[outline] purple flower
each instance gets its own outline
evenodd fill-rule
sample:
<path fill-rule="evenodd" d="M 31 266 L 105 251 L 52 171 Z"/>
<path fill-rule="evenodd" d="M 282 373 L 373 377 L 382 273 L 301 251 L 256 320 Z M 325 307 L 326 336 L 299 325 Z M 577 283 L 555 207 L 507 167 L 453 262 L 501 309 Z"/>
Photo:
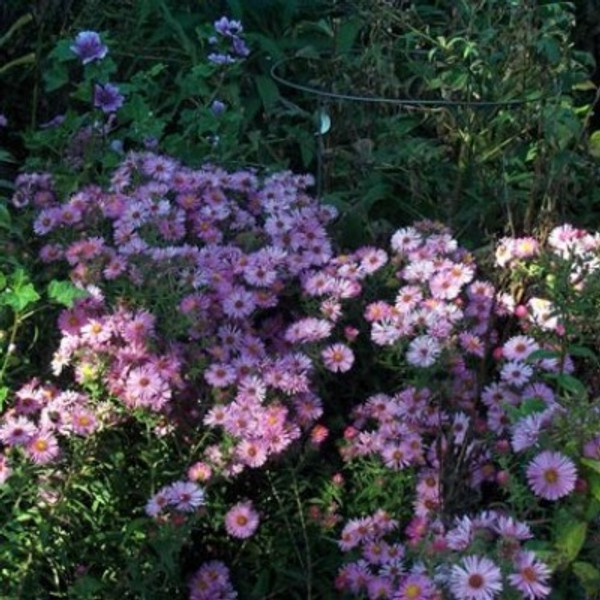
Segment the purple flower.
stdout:
<path fill-rule="evenodd" d="M 234 53 L 241 57 L 245 57 L 249 55 L 250 51 L 246 44 L 242 39 L 238 37 L 234 37 L 232 44 L 233 49 Z"/>
<path fill-rule="evenodd" d="M 65 119 L 65 115 L 63 114 L 59 114 L 54 117 L 50 120 L 44 123 L 40 124 L 40 128 L 44 129 L 56 127 L 60 126 L 64 121 Z"/>
<path fill-rule="evenodd" d="M 112 113 L 117 111 L 122 106 L 124 98 L 119 92 L 118 87 L 109 83 L 104 85 L 96 84 L 94 90 L 94 106 L 101 109 L 105 113 Z"/>
<path fill-rule="evenodd" d="M 208 55 L 208 60 L 214 64 L 220 65 L 231 64 L 235 63 L 235 59 L 231 55 L 227 54 L 217 53 L 212 53 Z"/>
<path fill-rule="evenodd" d="M 214 27 L 217 32 L 224 36 L 229 37 L 234 37 L 242 33 L 243 29 L 240 21 L 230 20 L 225 16 L 222 17 L 214 23 Z"/>
<path fill-rule="evenodd" d="M 102 60 L 106 55 L 109 49 L 102 42 L 98 33 L 91 31 L 82 31 L 75 37 L 75 42 L 70 48 L 81 60 L 84 65 L 96 60 Z"/>
<path fill-rule="evenodd" d="M 219 100 L 214 100 L 210 107 L 213 114 L 217 117 L 221 116 L 225 111 L 226 107 L 225 103 L 224 103 Z"/>
<path fill-rule="evenodd" d="M 0 113 L 0 127 L 5 127 L 8 125 L 8 121 L 5 115 Z"/>
<path fill-rule="evenodd" d="M 577 471 L 574 463 L 566 456 L 558 452 L 544 451 L 533 459 L 527 468 L 527 476 L 528 482 L 531 488 L 536 495 L 545 499 L 553 501 L 570 494 L 574 490 L 577 477 Z"/>

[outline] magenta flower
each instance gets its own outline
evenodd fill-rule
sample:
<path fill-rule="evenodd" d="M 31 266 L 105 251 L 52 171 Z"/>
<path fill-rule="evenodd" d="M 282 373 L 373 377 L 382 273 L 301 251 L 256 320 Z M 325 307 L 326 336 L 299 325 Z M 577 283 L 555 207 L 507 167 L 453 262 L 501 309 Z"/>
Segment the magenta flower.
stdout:
<path fill-rule="evenodd" d="M 76 36 L 74 44 L 70 48 L 80 59 L 84 65 L 96 60 L 102 60 L 106 55 L 109 49 L 102 42 L 98 33 L 91 31 L 82 31 Z"/>
<path fill-rule="evenodd" d="M 574 489 L 577 477 L 577 473 L 575 465 L 568 457 L 558 452 L 544 451 L 531 461 L 527 468 L 527 477 L 530 487 L 536 495 L 548 500 L 554 501 L 571 493 Z"/>
<path fill-rule="evenodd" d="M 450 578 L 450 588 L 456 600 L 492 600 L 498 593 L 502 591 L 502 578 L 500 570 L 493 561 L 487 558 L 473 555 L 464 558 L 460 565 L 456 565 L 452 567 Z"/>
<path fill-rule="evenodd" d="M 225 516 L 225 526 L 229 535 L 241 539 L 245 539 L 251 537 L 257 530 L 259 523 L 259 514 L 253 509 L 251 501 L 237 504 L 230 509 Z"/>

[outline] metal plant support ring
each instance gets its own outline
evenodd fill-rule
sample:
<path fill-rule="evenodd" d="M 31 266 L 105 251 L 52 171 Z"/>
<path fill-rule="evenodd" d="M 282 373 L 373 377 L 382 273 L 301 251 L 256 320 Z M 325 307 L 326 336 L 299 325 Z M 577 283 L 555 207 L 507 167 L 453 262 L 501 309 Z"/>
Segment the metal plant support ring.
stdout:
<path fill-rule="evenodd" d="M 331 101 L 345 101 L 404 107 L 410 109 L 442 109 L 457 108 L 486 109 L 518 107 L 545 100 L 543 96 L 539 96 L 498 101 L 484 100 L 453 100 L 441 98 L 437 99 L 397 98 L 348 94 L 333 92 L 293 81 L 280 74 L 281 67 L 299 60 L 325 61 L 333 57 L 314 57 L 296 56 L 282 59 L 276 62 L 270 69 L 270 74 L 274 81 L 283 86 L 309 95 L 318 98 L 318 108 L 321 113 L 325 112 L 325 105 Z M 323 177 L 323 140 L 324 132 L 319 129 L 316 133 L 317 185 L 317 196 L 322 197 Z M 419 54 L 427 52 L 415 51 Z"/>
<path fill-rule="evenodd" d="M 337 93 L 297 83 L 281 76 L 277 72 L 280 67 L 298 59 L 313 60 L 327 60 L 322 58 L 296 56 L 282 59 L 278 61 L 271 67 L 270 74 L 275 81 L 286 87 L 324 98 L 336 100 L 346 100 L 360 102 L 387 104 L 410 107 L 429 107 L 434 108 L 453 107 L 487 108 L 518 106 L 543 100 L 542 96 L 531 98 L 524 98 L 501 101 L 471 100 L 457 100 L 437 99 L 431 100 L 408 98 L 393 98 L 374 96 L 363 96 Z"/>

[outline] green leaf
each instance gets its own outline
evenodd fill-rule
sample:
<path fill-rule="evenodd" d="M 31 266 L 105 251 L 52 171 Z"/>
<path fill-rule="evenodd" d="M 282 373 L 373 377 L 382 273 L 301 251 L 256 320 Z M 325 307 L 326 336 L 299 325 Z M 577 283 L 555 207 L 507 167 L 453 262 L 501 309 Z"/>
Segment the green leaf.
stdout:
<path fill-rule="evenodd" d="M 17 313 L 23 312 L 28 306 L 40 299 L 40 295 L 35 290 L 32 283 L 27 283 L 6 291 L 0 296 L 0 303 L 8 305 Z"/>
<path fill-rule="evenodd" d="M 558 351 L 545 349 L 538 349 L 528 355 L 526 362 L 535 362 L 539 360 L 549 359 L 560 358 L 560 354 Z"/>
<path fill-rule="evenodd" d="M 351 51 L 357 36 L 364 24 L 363 20 L 358 18 L 351 18 L 344 21 L 336 35 L 336 50 L 340 53 L 345 53 Z"/>
<path fill-rule="evenodd" d="M 546 402 L 540 398 L 534 398 L 528 398 L 524 400 L 519 408 L 519 413 L 521 417 L 525 417 L 533 414 L 543 412 L 547 407 Z"/>
<path fill-rule="evenodd" d="M 48 286 L 48 294 L 49 298 L 69 308 L 73 306 L 74 300 L 87 297 L 87 292 L 77 287 L 69 281 L 64 281 L 52 280 Z"/>
<path fill-rule="evenodd" d="M 595 158 L 600 158 L 600 130 L 599 130 L 592 133 L 589 139 L 588 143 L 589 153 Z"/>
<path fill-rule="evenodd" d="M 572 564 L 573 571 L 580 581 L 587 594 L 592 595 L 598 592 L 600 588 L 600 571 L 593 565 L 587 562 L 578 561 Z"/>
<path fill-rule="evenodd" d="M 581 463 L 594 471 L 599 474 L 600 474 L 600 461 L 588 458 L 581 458 Z"/>
<path fill-rule="evenodd" d="M 255 80 L 258 92 L 260 96 L 264 106 L 267 111 L 275 104 L 279 97 L 279 89 L 272 79 L 263 75 L 258 75 Z"/>
<path fill-rule="evenodd" d="M 562 553 L 567 563 L 573 562 L 578 555 L 585 541 L 586 537 L 588 524 L 584 522 L 572 521 L 567 521 L 560 529 L 556 542 L 556 546 Z"/>
<path fill-rule="evenodd" d="M 574 356 L 584 358 L 588 358 L 592 360 L 597 360 L 598 358 L 596 354 L 589 348 L 582 346 L 569 346 L 568 350 L 568 354 Z"/>
<path fill-rule="evenodd" d="M 63 64 L 59 63 L 54 63 L 51 68 L 45 70 L 43 76 L 45 84 L 45 89 L 47 92 L 51 92 L 61 88 L 69 82 L 69 75 L 67 67 Z"/>
<path fill-rule="evenodd" d="M 585 385 L 578 379 L 569 374 L 563 373 L 559 373 L 561 374 L 556 374 L 554 378 L 559 386 L 565 390 L 579 396 L 586 397 L 587 393 Z"/>

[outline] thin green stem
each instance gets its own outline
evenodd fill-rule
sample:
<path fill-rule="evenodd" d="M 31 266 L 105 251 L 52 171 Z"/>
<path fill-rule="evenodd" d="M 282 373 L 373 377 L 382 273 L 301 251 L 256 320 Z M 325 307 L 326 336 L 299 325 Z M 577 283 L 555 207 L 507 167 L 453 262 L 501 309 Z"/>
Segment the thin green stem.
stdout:
<path fill-rule="evenodd" d="M 306 566 L 305 570 L 306 574 L 306 582 L 307 600 L 311 600 L 312 596 L 312 559 L 311 552 L 304 515 L 302 503 L 297 483 L 296 475 L 295 471 L 292 471 L 293 479 L 293 487 L 294 495 L 298 511 L 306 552 Z"/>

